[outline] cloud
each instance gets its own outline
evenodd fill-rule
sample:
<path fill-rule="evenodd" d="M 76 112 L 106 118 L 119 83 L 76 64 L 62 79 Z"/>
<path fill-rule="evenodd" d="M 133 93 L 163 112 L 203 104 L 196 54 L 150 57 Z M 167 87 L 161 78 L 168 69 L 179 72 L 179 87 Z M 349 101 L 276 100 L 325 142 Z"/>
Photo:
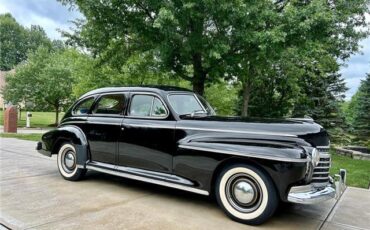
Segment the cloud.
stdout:
<path fill-rule="evenodd" d="M 29 27 L 32 25 L 39 25 L 43 27 L 48 36 L 52 39 L 61 39 L 61 36 L 57 29 L 68 30 L 73 25 L 70 21 L 76 18 L 80 18 L 84 17 L 77 11 L 69 11 L 67 6 L 63 6 L 60 2 L 47 0 L 11 0 L 13 1 L 5 0 L 0 0 L 0 13 L 11 13 L 18 22 L 24 26 Z"/>
<path fill-rule="evenodd" d="M 370 73 L 370 37 L 360 42 L 361 47 L 360 53 L 354 55 L 347 61 L 346 65 L 342 67 L 340 71 L 345 80 L 346 84 L 349 89 L 346 93 L 346 99 L 349 100 L 355 93 L 360 85 L 362 79 L 365 79 L 367 73 Z"/>

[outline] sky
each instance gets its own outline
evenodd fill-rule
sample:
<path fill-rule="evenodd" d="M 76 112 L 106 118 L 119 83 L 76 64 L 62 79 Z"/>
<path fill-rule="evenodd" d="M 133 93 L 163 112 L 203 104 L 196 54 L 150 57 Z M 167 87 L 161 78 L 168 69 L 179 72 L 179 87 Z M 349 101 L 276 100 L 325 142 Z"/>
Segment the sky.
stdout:
<path fill-rule="evenodd" d="M 67 6 L 64 6 L 55 0 L 0 0 L 0 13 L 11 13 L 19 23 L 26 27 L 30 27 L 30 25 L 39 25 L 43 27 L 47 34 L 52 39 L 61 39 L 61 36 L 57 29 L 67 30 L 74 25 L 70 21 L 83 16 L 76 10 L 70 11 Z M 350 58 L 341 69 L 340 71 L 345 79 L 346 84 L 349 89 L 346 93 L 346 99 L 349 100 L 351 96 L 355 93 L 359 86 L 362 79 L 366 78 L 366 73 L 370 73 L 370 37 L 360 42 L 361 47 L 360 53 L 353 55 Z"/>

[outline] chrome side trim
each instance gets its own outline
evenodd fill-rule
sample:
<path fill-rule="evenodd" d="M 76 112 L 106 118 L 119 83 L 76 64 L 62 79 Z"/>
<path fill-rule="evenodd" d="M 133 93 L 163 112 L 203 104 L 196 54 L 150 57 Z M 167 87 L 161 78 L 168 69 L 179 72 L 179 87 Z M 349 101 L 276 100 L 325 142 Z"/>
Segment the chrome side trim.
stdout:
<path fill-rule="evenodd" d="M 106 122 L 99 122 L 91 121 L 87 121 L 86 124 L 93 124 L 104 125 L 108 125 L 121 126 L 121 123 Z"/>
<path fill-rule="evenodd" d="M 175 175 L 166 173 L 162 173 L 148 170 L 141 169 L 130 167 L 121 166 L 117 166 L 116 169 L 122 172 L 125 172 L 134 174 L 139 176 L 143 176 L 149 178 L 163 180 L 168 182 L 177 183 L 188 186 L 192 186 L 195 184 L 191 182 L 191 181 Z"/>
<path fill-rule="evenodd" d="M 215 132 L 232 133 L 250 134 L 268 135 L 278 136 L 293 137 L 297 137 L 297 135 L 288 134 L 284 133 L 264 132 L 253 132 L 249 131 L 231 130 L 213 129 L 202 128 L 190 127 L 177 126 L 176 129 L 192 130 L 205 131 Z"/>
<path fill-rule="evenodd" d="M 175 126 L 158 125 L 146 124 L 127 124 L 128 127 L 134 127 L 149 128 L 156 128 L 171 129 L 175 129 Z"/>
<path fill-rule="evenodd" d="M 112 169 L 101 168 L 101 167 L 96 166 L 87 164 L 86 168 L 89 169 L 113 175 L 122 177 L 136 180 L 145 182 L 164 186 L 182 190 L 191 192 L 203 195 L 209 195 L 209 192 L 207 191 L 187 186 L 169 182 L 151 178 L 148 178 L 143 176 L 135 175 L 128 173 L 120 171 L 116 171 Z"/>
<path fill-rule="evenodd" d="M 148 178 L 157 179 L 180 184 L 188 186 L 192 186 L 195 184 L 192 182 L 182 177 L 177 176 L 173 174 L 159 172 L 131 167 L 123 166 L 119 166 L 111 164 L 93 161 L 91 161 L 87 163 L 90 164 L 88 165 L 113 170 L 117 170 L 121 172 L 124 172 Z"/>
<path fill-rule="evenodd" d="M 296 135 L 280 133 L 259 132 L 242 131 L 236 130 L 230 130 L 212 129 L 202 128 L 190 127 L 176 126 L 176 129 L 191 130 L 206 131 L 213 132 L 234 133 L 247 134 L 268 135 L 278 136 L 293 137 L 297 137 Z M 175 127 L 171 126 L 161 125 L 155 125 L 149 124 L 151 125 L 139 124 L 129 124 L 129 126 L 146 128 L 144 127 L 153 128 L 175 129 Z M 62 125 L 66 124 L 87 123 L 89 122 L 85 121 L 69 121 L 67 122 L 63 122 Z M 127 116 L 127 118 L 141 118 L 139 117 L 131 117 Z M 151 119 L 148 117 L 142 117 L 149 120 Z M 118 124 L 112 123 L 112 125 L 116 125 Z M 101 123 L 104 124 L 108 124 L 106 123 Z M 91 123 L 95 123 L 97 122 L 93 122 Z"/>
<path fill-rule="evenodd" d="M 224 150 L 212 149 L 208 148 L 191 146 L 185 145 L 179 145 L 179 148 L 195 150 L 202 151 L 213 152 L 231 155 L 235 155 L 240 156 L 249 157 L 261 159 L 275 160 L 278 161 L 289 162 L 304 163 L 310 161 L 310 159 L 309 158 L 303 159 L 285 158 L 281 157 L 269 156 L 246 153 L 242 153 L 233 151 Z"/>

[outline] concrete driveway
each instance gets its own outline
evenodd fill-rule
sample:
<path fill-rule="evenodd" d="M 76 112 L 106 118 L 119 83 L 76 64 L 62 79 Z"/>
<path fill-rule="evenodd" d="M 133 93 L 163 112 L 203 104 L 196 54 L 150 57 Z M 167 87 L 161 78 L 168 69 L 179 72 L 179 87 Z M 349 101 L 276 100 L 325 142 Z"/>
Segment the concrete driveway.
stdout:
<path fill-rule="evenodd" d="M 56 163 L 56 157 L 50 158 L 42 156 L 35 151 L 35 142 L 6 138 L 0 138 L 0 223 L 5 227 L 16 229 L 158 229 L 299 229 L 366 229 L 370 215 L 365 209 L 370 210 L 370 191 L 363 196 L 367 203 L 362 200 L 361 212 L 366 214 L 360 217 L 351 217 L 352 222 L 348 223 L 342 220 L 346 215 L 337 211 L 343 209 L 336 207 L 334 201 L 309 206 L 288 204 L 281 206 L 272 219 L 262 226 L 254 227 L 237 223 L 228 219 L 218 207 L 215 201 L 210 198 L 181 191 L 93 172 L 89 172 L 85 180 L 77 182 L 65 181 L 59 174 Z M 350 204 L 356 199 L 349 199 Z"/>

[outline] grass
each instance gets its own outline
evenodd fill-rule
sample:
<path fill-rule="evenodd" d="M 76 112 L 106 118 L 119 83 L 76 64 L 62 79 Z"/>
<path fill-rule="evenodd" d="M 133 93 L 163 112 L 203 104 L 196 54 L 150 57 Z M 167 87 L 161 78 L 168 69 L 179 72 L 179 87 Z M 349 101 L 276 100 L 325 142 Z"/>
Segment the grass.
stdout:
<path fill-rule="evenodd" d="M 38 134 L 26 134 L 10 133 L 0 133 L 0 137 L 9 138 L 15 138 L 25 140 L 36 141 L 40 141 L 41 139 L 42 134 L 36 133 Z"/>
<path fill-rule="evenodd" d="M 332 166 L 330 171 L 332 175 L 338 173 L 340 168 L 346 169 L 347 171 L 347 185 L 350 186 L 364 188 L 368 189 L 370 182 L 370 161 L 353 159 L 350 157 L 336 154 L 334 151 L 331 151 L 332 162 Z"/>
<path fill-rule="evenodd" d="M 34 128 L 42 128 L 51 127 L 54 125 L 55 121 L 55 113 L 53 112 L 32 112 L 31 123 L 31 127 Z M 18 127 L 25 127 L 26 125 L 26 112 L 22 111 L 20 120 L 18 120 Z M 1 109 L 0 114 L 0 125 L 3 125 L 4 121 L 4 113 Z M 65 113 L 60 113 L 59 115 L 59 119 L 61 119 L 64 114 Z"/>

